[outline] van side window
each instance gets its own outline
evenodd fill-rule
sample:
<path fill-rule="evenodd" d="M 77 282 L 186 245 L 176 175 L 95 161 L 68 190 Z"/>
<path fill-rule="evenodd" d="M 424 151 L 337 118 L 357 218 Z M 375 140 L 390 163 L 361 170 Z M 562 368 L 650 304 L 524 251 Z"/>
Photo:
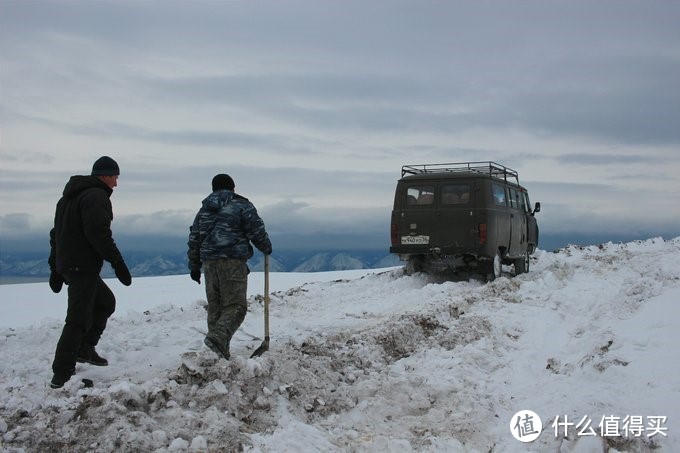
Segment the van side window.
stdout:
<path fill-rule="evenodd" d="M 503 186 L 496 184 L 492 184 L 492 188 L 494 201 L 496 205 L 501 206 L 507 206 L 505 192 L 505 190 Z"/>
<path fill-rule="evenodd" d="M 434 186 L 412 186 L 407 189 L 406 206 L 413 206 L 432 205 L 434 202 Z"/>
<path fill-rule="evenodd" d="M 530 201 L 528 195 L 529 194 L 525 192 L 524 194 L 525 204 L 525 211 L 529 213 L 531 212 L 531 206 Z"/>
<path fill-rule="evenodd" d="M 470 184 L 449 184 L 447 185 L 443 185 L 441 191 L 441 202 L 443 205 L 466 204 L 470 201 Z"/>
<path fill-rule="evenodd" d="M 517 191 L 518 190 L 513 189 L 513 193 L 515 200 L 515 208 L 519 210 L 524 210 L 522 201 L 521 192 Z"/>
<path fill-rule="evenodd" d="M 517 209 L 518 208 L 517 199 L 518 199 L 516 190 L 512 188 L 509 188 L 510 207 L 513 208 Z"/>
<path fill-rule="evenodd" d="M 519 192 L 519 198 L 520 210 L 524 212 L 528 212 L 526 201 L 525 196 L 526 198 L 526 193 L 524 192 Z"/>

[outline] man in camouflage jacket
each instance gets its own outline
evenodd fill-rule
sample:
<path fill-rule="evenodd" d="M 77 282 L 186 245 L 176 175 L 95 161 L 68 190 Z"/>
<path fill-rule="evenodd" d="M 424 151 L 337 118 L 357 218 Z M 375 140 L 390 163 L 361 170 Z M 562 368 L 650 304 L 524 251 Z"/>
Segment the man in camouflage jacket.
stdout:
<path fill-rule="evenodd" d="M 252 203 L 247 199 L 234 192 L 235 185 L 232 178 L 225 174 L 217 174 L 212 181 L 212 193 L 202 201 L 202 206 L 198 212 L 190 229 L 188 245 L 188 262 L 192 279 L 200 284 L 201 267 L 204 271 L 208 306 L 208 332 L 203 342 L 221 357 L 229 358 L 229 345 L 232 337 L 244 320 L 247 310 L 247 276 L 249 272 L 246 262 L 253 254 L 252 242 L 262 253 L 269 255 L 272 251 L 272 246 L 263 222 Z"/>

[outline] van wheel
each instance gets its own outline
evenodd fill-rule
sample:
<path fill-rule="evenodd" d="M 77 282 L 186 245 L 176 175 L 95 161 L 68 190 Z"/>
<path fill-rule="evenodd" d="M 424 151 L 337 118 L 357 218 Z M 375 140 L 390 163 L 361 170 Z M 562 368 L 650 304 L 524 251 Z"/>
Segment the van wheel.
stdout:
<path fill-rule="evenodd" d="M 493 281 L 497 278 L 501 277 L 502 271 L 502 259 L 501 255 L 500 250 L 498 250 L 493 260 L 489 262 L 489 266 L 486 278 L 488 283 L 489 282 Z"/>
<path fill-rule="evenodd" d="M 527 251 L 523 256 L 514 260 L 515 276 L 520 274 L 529 272 L 530 258 L 530 253 Z"/>
<path fill-rule="evenodd" d="M 421 255 L 410 256 L 405 267 L 405 271 L 406 275 L 414 275 L 412 274 L 423 272 L 425 268 L 425 256 Z"/>

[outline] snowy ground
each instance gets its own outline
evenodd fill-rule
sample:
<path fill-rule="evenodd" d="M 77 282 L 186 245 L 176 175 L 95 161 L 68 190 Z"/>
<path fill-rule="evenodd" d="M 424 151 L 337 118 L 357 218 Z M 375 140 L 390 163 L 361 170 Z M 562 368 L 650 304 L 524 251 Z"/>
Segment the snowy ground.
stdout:
<path fill-rule="evenodd" d="M 262 274 L 250 274 L 250 311 L 232 346 L 232 361 L 218 360 L 202 343 L 206 315 L 204 290 L 185 276 L 139 278 L 129 288 L 110 282 L 120 303 L 97 349 L 112 365 L 101 368 L 79 364 L 76 375 L 62 390 L 49 389 L 50 364 L 65 312 L 65 294 L 53 295 L 45 283 L 0 286 L 3 315 L 0 326 L 0 450 L 5 451 L 370 451 L 464 451 L 475 452 L 552 451 L 680 451 L 680 238 L 583 248 L 572 247 L 557 253 L 537 252 L 530 273 L 514 278 L 509 275 L 487 285 L 477 281 L 437 282 L 423 275 L 404 276 L 400 269 L 313 274 L 272 273 L 271 349 L 258 359 L 247 358 L 262 341 L 251 337 L 263 335 Z M 543 431 L 535 441 L 523 444 L 512 436 L 516 412 L 533 410 L 542 419 Z M 95 388 L 83 388 L 81 378 L 94 379 Z M 535 418 L 518 426 L 536 429 Z"/>

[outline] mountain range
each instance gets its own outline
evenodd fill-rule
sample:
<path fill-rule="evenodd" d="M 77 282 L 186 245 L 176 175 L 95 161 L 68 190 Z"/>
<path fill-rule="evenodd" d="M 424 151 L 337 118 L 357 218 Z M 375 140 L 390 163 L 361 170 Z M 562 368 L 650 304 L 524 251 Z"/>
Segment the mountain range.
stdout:
<path fill-rule="evenodd" d="M 293 244 L 287 248 L 275 248 L 270 261 L 270 271 L 275 272 L 316 272 L 393 267 L 402 264 L 396 255 L 388 254 L 389 245 L 368 241 L 364 242 L 371 245 L 364 248 L 341 248 L 338 241 L 333 242 L 336 248 L 326 248 L 317 241 L 313 247 L 309 245 L 296 247 L 297 243 L 290 238 L 277 238 L 276 244 L 284 243 Z M 133 276 L 158 276 L 188 274 L 188 269 L 184 239 L 148 236 L 141 238 L 121 238 L 121 249 Z M 48 248 L 43 239 L 34 238 L 30 240 L 3 240 L 0 247 L 0 284 L 47 280 L 49 273 L 47 261 Z M 634 237 L 610 235 L 609 239 L 596 235 L 582 235 L 576 234 L 562 235 L 549 233 L 541 235 L 539 248 L 543 250 L 556 250 L 571 244 L 588 245 L 606 242 L 627 242 L 640 238 Z M 251 271 L 263 271 L 263 255 L 256 251 L 255 255 L 247 262 Z M 106 264 L 101 276 L 113 277 L 113 270 Z M 669 239 L 677 235 L 663 235 Z"/>
<path fill-rule="evenodd" d="M 383 250 L 356 250 L 352 251 L 319 250 L 315 251 L 281 251 L 272 255 L 270 261 L 270 272 L 317 272 L 380 268 L 396 266 L 400 263 L 396 255 L 391 255 Z M 145 251 L 133 253 L 124 257 L 133 276 L 156 276 L 188 274 L 186 253 L 157 253 Z M 27 280 L 45 280 L 50 272 L 46 257 L 31 253 L 14 252 L 10 254 L 4 254 L 0 260 L 0 283 L 6 283 Z M 263 255 L 257 253 L 247 262 L 251 271 L 262 271 L 264 267 Z M 108 278 L 114 275 L 110 266 L 105 265 L 101 275 Z"/>

